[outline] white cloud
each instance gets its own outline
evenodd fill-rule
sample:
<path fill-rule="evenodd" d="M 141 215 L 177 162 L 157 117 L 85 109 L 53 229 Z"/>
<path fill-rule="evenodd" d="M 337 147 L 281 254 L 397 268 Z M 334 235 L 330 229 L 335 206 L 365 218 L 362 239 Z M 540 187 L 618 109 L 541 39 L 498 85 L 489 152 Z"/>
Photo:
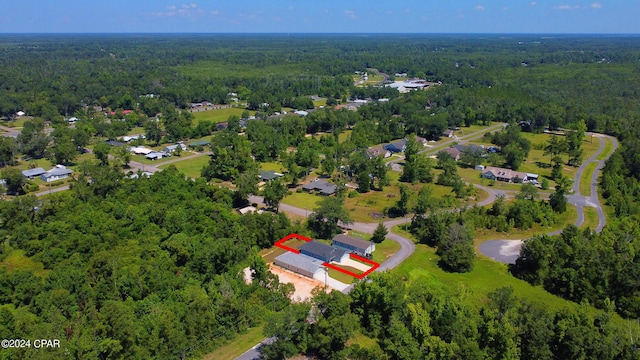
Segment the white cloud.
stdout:
<path fill-rule="evenodd" d="M 344 13 L 346 16 L 352 19 L 356 19 L 358 18 L 354 11 L 350 10 L 345 10 Z"/>
<path fill-rule="evenodd" d="M 220 11 L 218 10 L 213 10 L 212 12 L 211 10 L 211 15 L 214 15 L 215 16 L 220 14 Z"/>
<path fill-rule="evenodd" d="M 485 9 L 486 8 L 482 5 L 476 5 L 475 8 L 477 11 L 484 11 Z"/>
<path fill-rule="evenodd" d="M 555 6 L 554 8 L 558 10 L 566 10 L 579 9 L 580 7 L 581 6 L 577 5 L 572 6 L 564 4 L 566 5 Z"/>
<path fill-rule="evenodd" d="M 168 7 L 165 9 L 170 10 L 176 10 L 176 6 L 174 5 L 170 6 L 166 6 Z"/>
<path fill-rule="evenodd" d="M 531 2 L 530 5 L 531 6 L 536 6 L 537 4 L 537 2 L 533 1 L 535 2 Z"/>
<path fill-rule="evenodd" d="M 294 6 L 290 6 L 289 5 L 288 10 L 294 10 L 295 9 Z"/>
<path fill-rule="evenodd" d="M 602 8 L 602 5 L 599 3 L 592 3 L 590 6 L 591 8 L 598 9 Z"/>

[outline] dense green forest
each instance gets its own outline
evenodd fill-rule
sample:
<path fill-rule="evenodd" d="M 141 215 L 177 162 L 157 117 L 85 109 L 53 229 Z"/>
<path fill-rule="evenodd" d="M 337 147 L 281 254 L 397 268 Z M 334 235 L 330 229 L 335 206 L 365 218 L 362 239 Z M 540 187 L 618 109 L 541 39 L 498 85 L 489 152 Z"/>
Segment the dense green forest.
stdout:
<path fill-rule="evenodd" d="M 169 169 L 150 178 L 125 179 L 117 169 L 103 169 L 111 181 L 116 180 L 120 184 L 107 191 L 98 190 L 97 174 L 91 184 L 79 180 L 70 192 L 55 194 L 43 200 L 25 196 L 0 205 L 1 233 L 3 239 L 2 256 L 22 256 L 20 261 L 41 262 L 44 267 L 12 271 L 0 270 L 1 295 L 0 328 L 3 338 L 46 338 L 63 340 L 64 347 L 46 352 L 35 349 L 4 349 L 0 358 L 60 358 L 67 354 L 75 358 L 191 358 L 211 351 L 215 345 L 263 321 L 266 313 L 289 307 L 289 287 L 279 284 L 268 271 L 257 250 L 272 245 L 274 241 L 295 230 L 284 215 L 269 213 L 239 217 L 231 208 L 232 192 L 199 181 L 194 182 Z M 246 285 L 241 274 L 246 265 L 254 269 L 253 284 Z"/>
<path fill-rule="evenodd" d="M 631 329 L 618 329 L 611 320 L 616 312 L 626 318 L 639 318 L 640 224 L 640 37 L 628 36 L 319 35 L 0 35 L 0 114 L 3 126 L 22 121 L 18 137 L 0 137 L 0 164 L 8 195 L 0 203 L 0 261 L 21 266 L 0 268 L 0 331 L 4 338 L 48 338 L 64 340 L 64 347 L 47 352 L 24 349 L 3 349 L 1 358 L 198 358 L 260 323 L 279 341 L 263 350 L 267 358 L 281 358 L 303 353 L 334 359 L 499 358 L 638 358 Z M 350 175 L 363 194 L 390 186 L 384 160 L 366 157 L 362 149 L 413 134 L 435 141 L 449 128 L 489 125 L 493 122 L 509 123 L 506 129 L 483 139 L 503 149 L 488 161 L 517 170 L 532 146 L 520 133 L 567 129 L 565 138 L 549 144 L 549 155 L 566 154 L 569 160 L 551 161 L 558 170 L 554 195 L 543 201 L 532 187 L 523 186 L 513 202 L 499 198 L 489 207 L 472 207 L 455 212 L 441 211 L 475 191 L 461 180 L 456 163 L 442 156 L 432 160 L 418 153 L 415 141 L 407 142 L 398 203 L 386 211 L 393 216 L 413 215 L 411 230 L 417 242 L 437 247 L 444 268 L 450 271 L 473 271 L 473 229 L 505 230 L 553 225 L 565 209 L 570 184 L 562 175 L 562 167 L 577 167 L 583 158 L 579 144 L 586 130 L 610 134 L 620 139 L 620 148 L 605 164 L 598 188 L 607 205 L 608 224 L 601 234 L 568 226 L 560 236 L 538 236 L 526 241 L 511 274 L 582 305 L 577 309 L 550 310 L 530 299 L 521 299 L 508 288 L 497 289 L 480 304 L 468 304 L 463 286 L 453 295 L 430 289 L 418 279 L 399 278 L 393 273 L 378 274 L 356 285 L 351 294 L 317 294 L 311 303 L 293 304 L 288 298 L 292 287 L 278 283 L 257 252 L 290 232 L 334 235 L 338 218 L 344 217 L 344 188 L 321 202 L 309 229 L 290 222 L 282 212 L 240 216 L 232 210 L 257 191 L 260 162 L 279 162 L 287 176 L 268 185 L 263 194 L 271 209 L 312 170 L 340 181 Z M 130 178 L 123 173 L 132 155 L 107 146 L 103 140 L 121 137 L 135 129 L 146 134 L 149 145 L 195 138 L 210 140 L 211 157 L 198 180 L 189 179 L 171 167 L 150 177 Z M 36 199 L 15 165 L 45 158 L 53 164 L 78 165 L 70 190 Z M 387 87 L 355 87 L 353 73 L 376 70 L 394 80 L 396 72 L 442 84 L 403 95 Z M 240 107 L 243 116 L 230 116 L 222 131 L 214 121 L 196 119 L 189 103 L 202 102 Z M 407 186 L 432 182 L 452 188 L 452 195 L 441 199 L 432 197 L 427 187 L 415 194 Z M 282 114 L 285 110 L 313 108 L 312 95 L 327 101 L 303 117 Z M 355 99 L 372 100 L 355 111 L 332 107 Z M 253 283 L 242 281 L 242 268 L 253 268 Z M 96 159 L 77 161 L 88 146 Z M 477 160 L 468 155 L 460 161 L 470 167 Z M 79 119 L 71 128 L 64 119 L 72 115 Z M 235 192 L 214 184 L 232 182 Z M 24 122 L 15 116 L 19 110 L 30 116 Z M 330 225 L 326 213 L 340 213 Z M 415 195 L 415 208 L 407 206 Z M 589 304 L 604 310 L 596 313 Z"/>

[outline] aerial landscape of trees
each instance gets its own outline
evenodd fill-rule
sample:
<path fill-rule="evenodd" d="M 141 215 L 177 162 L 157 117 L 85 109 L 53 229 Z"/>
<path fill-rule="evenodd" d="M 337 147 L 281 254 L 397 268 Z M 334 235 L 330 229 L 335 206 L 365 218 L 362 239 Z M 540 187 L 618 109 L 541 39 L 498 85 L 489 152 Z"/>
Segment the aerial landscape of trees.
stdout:
<path fill-rule="evenodd" d="M 201 358 L 256 327 L 277 341 L 263 348 L 265 358 L 280 359 L 302 354 L 329 359 L 593 358 L 602 359 L 637 359 L 637 330 L 629 325 L 640 316 L 640 108 L 640 44 L 637 37 L 559 36 L 347 35 L 40 35 L 1 35 L 0 50 L 0 123 L 4 137 L 0 137 L 0 191 L 0 331 L 4 338 L 47 338 L 64 340 L 64 347 L 47 352 L 4 348 L 0 358 Z M 429 254 L 414 263 L 435 262 L 438 270 L 461 281 L 450 287 L 440 286 L 437 273 L 385 271 L 356 282 L 349 293 L 316 291 L 311 301 L 291 302 L 292 286 L 278 282 L 260 252 L 291 232 L 330 241 L 377 199 L 385 202 L 371 222 L 372 241 L 382 248 L 394 229 L 379 219 L 405 217 L 403 233 Z M 479 234 L 508 234 L 513 230 L 527 235 L 515 264 L 491 269 L 558 300 L 548 303 L 498 283 L 478 300 L 471 279 L 489 260 L 478 254 Z M 601 232 L 564 223 L 574 208 L 574 175 L 591 154 L 604 166 L 597 181 L 607 225 Z M 141 168 L 132 168 L 131 145 L 163 146 L 172 143 L 185 144 L 194 139 L 201 141 L 196 151 L 203 159 L 189 177 L 170 164 L 147 177 Z M 494 153 L 462 151 L 458 161 L 444 152 L 424 154 L 448 129 L 462 138 L 473 130 L 480 133 L 473 141 L 498 148 Z M 498 184 L 468 175 L 481 163 L 521 171 L 542 170 L 541 184 Z M 20 171 L 52 165 L 73 167 L 74 177 L 56 186 L 24 177 Z M 428 90 L 402 93 L 385 85 L 401 73 L 429 81 Z M 300 186 L 317 177 L 337 185 L 330 197 L 303 193 Z M 607 137 L 610 156 L 593 154 L 594 132 L 618 138 L 617 150 Z M 403 140 L 404 151 L 389 158 L 370 154 L 372 148 Z M 288 198 L 314 201 L 293 204 L 311 215 L 288 217 L 278 206 Z M 251 195 L 263 196 L 266 211 L 240 216 L 236 210 L 257 201 Z M 231 114 L 215 121 L 199 114 L 201 107 Z M 105 142 L 133 134 L 145 134 L 124 147 Z M 381 77 L 380 83 L 355 84 L 364 71 Z M 483 188 L 493 189 L 494 199 L 486 206 L 475 205 L 487 193 Z M 268 169 L 279 177 L 261 183 L 261 170 Z M 528 231 L 552 228 L 559 232 L 532 236 Z M 464 142 L 453 136 L 451 146 Z"/>

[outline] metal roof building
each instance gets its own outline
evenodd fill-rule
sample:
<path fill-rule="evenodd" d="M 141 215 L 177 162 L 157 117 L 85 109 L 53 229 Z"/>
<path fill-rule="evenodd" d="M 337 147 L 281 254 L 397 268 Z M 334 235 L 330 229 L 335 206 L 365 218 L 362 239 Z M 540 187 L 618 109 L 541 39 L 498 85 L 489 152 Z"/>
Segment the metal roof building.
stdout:
<path fill-rule="evenodd" d="M 321 275 L 324 271 L 323 262 L 306 255 L 293 253 L 294 252 L 287 252 L 275 258 L 274 264 L 302 275 L 312 278 Z"/>
<path fill-rule="evenodd" d="M 299 247 L 301 253 L 323 261 L 329 263 L 333 261 L 337 262 L 341 262 L 346 253 L 345 251 L 320 242 L 315 241 L 311 241 L 306 243 Z"/>
<path fill-rule="evenodd" d="M 341 234 L 337 234 L 332 241 L 332 246 L 336 246 L 361 255 L 368 255 L 375 251 L 375 244 L 369 241 Z"/>

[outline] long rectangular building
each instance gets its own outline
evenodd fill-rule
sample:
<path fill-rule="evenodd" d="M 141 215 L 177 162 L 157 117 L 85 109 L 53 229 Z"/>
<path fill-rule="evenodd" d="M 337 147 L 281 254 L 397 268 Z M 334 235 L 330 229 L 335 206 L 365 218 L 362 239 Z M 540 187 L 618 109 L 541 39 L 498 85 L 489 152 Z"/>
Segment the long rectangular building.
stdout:
<path fill-rule="evenodd" d="M 334 262 L 341 262 L 346 254 L 345 251 L 320 242 L 314 241 L 304 243 L 299 249 L 302 254 L 310 256 L 317 259 L 329 263 Z"/>
<path fill-rule="evenodd" d="M 370 255 L 375 249 L 375 244 L 369 241 L 341 234 L 337 234 L 332 241 L 332 246 L 338 247 L 357 254 L 359 255 L 366 256 Z"/>
<path fill-rule="evenodd" d="M 311 278 L 320 275 L 324 272 L 323 262 L 307 255 L 290 252 L 287 252 L 275 258 L 274 264 L 286 269 Z"/>

